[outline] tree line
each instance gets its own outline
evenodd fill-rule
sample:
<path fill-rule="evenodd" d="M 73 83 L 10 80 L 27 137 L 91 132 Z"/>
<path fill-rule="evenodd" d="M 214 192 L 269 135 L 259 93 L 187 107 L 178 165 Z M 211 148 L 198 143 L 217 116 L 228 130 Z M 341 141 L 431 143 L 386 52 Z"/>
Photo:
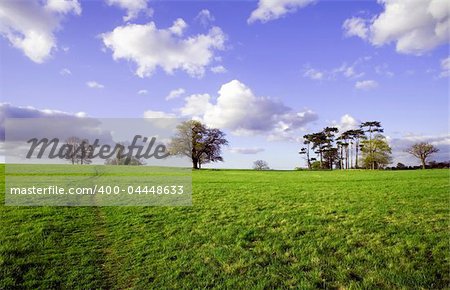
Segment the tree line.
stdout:
<path fill-rule="evenodd" d="M 304 156 L 309 169 L 357 169 L 361 168 L 370 169 L 388 169 L 387 165 L 392 164 L 392 150 L 383 134 L 384 130 L 380 121 L 370 121 L 359 124 L 358 128 L 339 132 L 338 127 L 326 127 L 321 131 L 303 135 L 303 146 L 298 153 Z M 223 161 L 222 152 L 222 147 L 228 144 L 225 133 L 216 128 L 210 128 L 199 121 L 189 120 L 179 124 L 175 134 L 168 145 L 169 154 L 173 156 L 186 156 L 191 160 L 193 169 L 201 169 L 202 165 L 212 162 Z M 88 140 L 75 137 L 72 137 L 66 140 L 67 150 L 65 155 L 67 160 L 73 164 L 90 164 L 93 149 Z M 404 150 L 420 160 L 422 169 L 427 168 L 427 160 L 433 154 L 439 151 L 435 146 L 426 142 L 419 142 Z M 124 156 L 125 145 L 118 143 L 115 149 L 115 155 L 105 161 L 105 165 L 144 165 L 145 162 L 134 157 Z M 270 169 L 266 161 L 258 160 L 252 165 L 255 170 L 265 170 Z M 395 169 L 407 168 L 400 163 Z M 445 166 L 441 164 L 437 165 L 433 163 L 433 168 Z"/>
<path fill-rule="evenodd" d="M 374 170 L 375 169 L 385 169 L 392 161 L 392 150 L 383 134 L 384 130 L 380 121 L 370 121 L 366 122 L 362 122 L 357 129 L 347 130 L 339 134 L 339 129 L 335 127 L 326 127 L 322 131 L 304 135 L 303 140 L 304 147 L 300 149 L 299 154 L 304 155 L 309 169 L 355 169 L 362 168 Z M 422 168 L 425 169 L 429 156 L 439 151 L 436 147 L 429 143 L 425 142 L 419 142 L 404 150 L 420 160 Z"/>
<path fill-rule="evenodd" d="M 358 168 L 377 169 L 382 168 L 391 163 L 391 156 L 392 150 L 383 134 L 384 130 L 379 121 L 370 121 L 361 123 L 358 129 L 347 130 L 341 133 L 337 127 L 325 127 L 322 131 L 304 135 L 303 140 L 304 147 L 300 149 L 299 154 L 305 155 L 306 162 L 309 169 L 347 169 Z"/>

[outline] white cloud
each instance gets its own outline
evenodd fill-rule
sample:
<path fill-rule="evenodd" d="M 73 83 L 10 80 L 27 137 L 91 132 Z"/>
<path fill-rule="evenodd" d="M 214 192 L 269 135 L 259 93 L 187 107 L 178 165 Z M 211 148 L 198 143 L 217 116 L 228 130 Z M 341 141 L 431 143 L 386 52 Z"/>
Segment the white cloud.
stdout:
<path fill-rule="evenodd" d="M 263 134 L 268 135 L 273 134 L 278 135 L 291 132 L 296 129 L 300 128 L 306 124 L 317 119 L 317 114 L 309 110 L 298 112 L 294 112 L 292 108 L 286 106 L 282 103 L 267 97 L 259 97 L 254 94 L 249 87 L 237 80 L 233 80 L 221 86 L 217 98 L 214 103 L 210 95 L 206 94 L 193 95 L 186 98 L 186 103 L 180 110 L 181 114 L 185 116 L 193 116 L 203 121 L 209 126 L 231 130 L 234 134 L 241 135 Z"/>
<path fill-rule="evenodd" d="M 177 19 L 170 28 L 164 29 L 158 29 L 153 21 L 147 24 L 129 24 L 117 27 L 111 32 L 105 33 L 101 35 L 104 45 L 108 48 L 112 50 L 114 60 L 124 59 L 136 63 L 137 67 L 136 74 L 140 77 L 150 77 L 157 67 L 161 67 L 167 74 L 173 74 L 175 70 L 181 70 L 187 72 L 190 76 L 197 77 L 203 77 L 205 69 L 213 59 L 216 50 L 223 50 L 226 37 L 219 27 L 212 27 L 207 34 L 200 34 L 184 38 L 182 36 L 184 29 L 186 26 L 182 19 Z"/>
<path fill-rule="evenodd" d="M 313 80 L 320 80 L 324 79 L 324 77 L 325 73 L 316 69 L 312 68 L 307 68 L 303 75 L 303 76 L 309 78 Z"/>
<path fill-rule="evenodd" d="M 349 65 L 345 63 L 340 66 L 339 68 L 332 70 L 332 78 L 335 78 L 337 74 L 342 74 L 344 77 L 349 78 L 359 78 L 365 75 L 365 73 L 363 72 L 357 72 L 356 69 L 356 65 L 361 61 L 357 60 L 353 65 Z"/>
<path fill-rule="evenodd" d="M 98 89 L 103 89 L 104 87 L 104 85 L 99 83 L 95 81 L 90 81 L 86 82 L 86 84 L 89 88 Z"/>
<path fill-rule="evenodd" d="M 63 1 L 51 0 L 47 1 L 45 5 L 40 1 L 36 0 L 29 0 L 27 1 L 0 1 L 0 34 L 8 40 L 16 48 L 22 50 L 27 57 L 34 62 L 38 63 L 42 63 L 51 56 L 52 51 L 56 50 L 57 42 L 55 32 L 61 28 L 61 22 L 66 14 L 72 14 L 81 15 L 81 6 L 77 0 L 71 0 Z"/>
<path fill-rule="evenodd" d="M 224 66 L 220 65 L 216 66 L 215 66 L 210 69 L 213 73 L 226 73 L 227 71 L 227 70 Z"/>
<path fill-rule="evenodd" d="M 345 31 L 345 36 L 349 37 L 353 36 L 357 36 L 363 39 L 366 39 L 368 35 L 368 29 L 366 24 L 366 20 L 363 19 L 359 17 L 351 17 L 353 18 L 346 19 L 343 24 L 343 28 Z"/>
<path fill-rule="evenodd" d="M 143 12 L 144 13 L 148 16 L 152 16 L 153 12 L 154 11 L 150 8 L 149 8 L 147 4 L 147 0 L 107 0 L 107 4 L 111 6 L 117 6 L 127 11 L 127 15 L 123 17 L 123 21 L 129 21 L 134 19 L 138 17 L 139 13 Z"/>
<path fill-rule="evenodd" d="M 366 59 L 359 58 L 350 65 L 344 63 L 340 66 L 332 69 L 322 70 L 310 67 L 309 65 L 306 65 L 304 71 L 303 76 L 312 80 L 334 80 L 340 76 L 342 76 L 348 79 L 354 79 L 359 78 L 365 75 L 365 72 L 357 72 L 357 66 L 361 64 Z"/>
<path fill-rule="evenodd" d="M 288 13 L 294 13 L 297 9 L 302 8 L 310 4 L 315 2 L 315 0 L 259 0 L 257 9 L 253 11 L 247 21 L 248 23 L 252 23 L 258 21 L 264 23 L 273 20 L 277 19 Z"/>
<path fill-rule="evenodd" d="M 169 100 L 174 99 L 179 97 L 185 93 L 185 90 L 183 88 L 179 88 L 171 91 L 170 92 L 165 98 L 167 100 Z"/>
<path fill-rule="evenodd" d="M 372 80 L 364 80 L 362 81 L 357 81 L 355 84 L 355 88 L 361 90 L 369 90 L 374 89 L 378 87 L 378 83 L 376 81 Z"/>
<path fill-rule="evenodd" d="M 148 94 L 148 90 L 142 89 L 138 91 L 137 94 L 141 95 L 145 95 Z"/>
<path fill-rule="evenodd" d="M 332 126 L 333 126 L 338 128 L 340 132 L 344 132 L 345 131 L 359 128 L 359 125 L 362 123 L 354 117 L 348 114 L 346 114 L 341 117 L 339 122 L 335 121 L 331 122 Z"/>
<path fill-rule="evenodd" d="M 204 27 L 208 26 L 208 24 L 216 20 L 209 10 L 205 9 L 204 9 L 200 11 L 196 17 L 195 20 L 202 24 Z"/>
<path fill-rule="evenodd" d="M 439 77 L 443 78 L 444 77 L 449 77 L 450 75 L 450 57 L 448 57 L 441 60 L 441 72 L 439 76 Z"/>
<path fill-rule="evenodd" d="M 144 118 L 176 118 L 176 115 L 171 113 L 167 113 L 162 111 L 158 111 L 148 110 L 144 112 Z"/>
<path fill-rule="evenodd" d="M 32 118 L 67 117 L 76 117 L 80 118 L 88 116 L 83 112 L 71 113 L 58 110 L 46 109 L 38 109 L 34 107 L 30 106 L 15 106 L 8 103 L 0 103 L 0 142 L 5 140 L 5 122 L 6 118 Z M 45 134 L 48 135 L 48 132 Z"/>
<path fill-rule="evenodd" d="M 403 53 L 420 55 L 433 49 L 438 46 L 449 42 L 450 38 L 450 5 L 449 1 L 435 0 L 378 0 L 384 7 L 384 11 L 371 19 L 365 20 L 358 18 L 353 18 L 347 19 L 344 23 L 345 34 L 350 36 L 354 35 L 366 39 L 375 46 L 380 46 L 394 42 L 396 43 L 396 52 Z"/>
<path fill-rule="evenodd" d="M 239 147 L 233 147 L 228 150 L 233 153 L 251 155 L 256 154 L 264 151 L 264 148 L 254 147 L 249 148 Z"/>
<path fill-rule="evenodd" d="M 185 21 L 183 19 L 179 18 L 175 20 L 173 24 L 169 29 L 174 35 L 178 36 L 182 36 L 184 32 L 184 31 L 187 27 L 187 25 Z"/>
<path fill-rule="evenodd" d="M 181 115 L 184 116 L 199 116 L 203 115 L 212 107 L 210 103 L 211 98 L 209 94 L 195 94 L 185 98 L 185 105 L 180 110 Z"/>
<path fill-rule="evenodd" d="M 64 68 L 60 70 L 60 74 L 64 76 L 65 75 L 71 75 L 72 73 L 68 68 Z"/>
<path fill-rule="evenodd" d="M 47 0 L 47 3 L 45 7 L 49 10 L 55 12 L 65 14 L 73 12 L 78 15 L 82 14 L 81 13 L 81 8 L 80 3 L 76 0 L 75 1 L 71 0 L 67 0 L 63 1 L 59 0 Z"/>

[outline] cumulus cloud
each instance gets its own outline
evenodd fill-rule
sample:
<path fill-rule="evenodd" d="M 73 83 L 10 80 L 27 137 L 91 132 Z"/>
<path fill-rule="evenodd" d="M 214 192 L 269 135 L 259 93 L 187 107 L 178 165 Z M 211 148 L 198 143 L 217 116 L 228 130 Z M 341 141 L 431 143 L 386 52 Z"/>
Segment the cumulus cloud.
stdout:
<path fill-rule="evenodd" d="M 7 39 L 15 48 L 19 49 L 32 61 L 38 63 L 42 63 L 50 57 L 52 53 L 57 47 L 57 40 L 55 34 L 61 27 L 61 21 L 69 14 L 81 15 L 81 6 L 77 0 L 69 0 L 65 1 L 51 0 L 44 2 L 36 0 L 30 0 L 28 1 L 0 1 L 0 34 Z"/>
<path fill-rule="evenodd" d="M 136 74 L 141 78 L 151 76 L 157 67 L 161 68 L 168 74 L 173 74 L 175 70 L 180 70 L 184 71 L 193 77 L 201 77 L 205 74 L 205 69 L 211 62 L 214 59 L 216 50 L 223 50 L 226 39 L 225 35 L 219 27 L 213 27 L 205 34 L 200 34 L 183 38 L 184 31 L 187 26 L 183 19 L 176 19 L 172 26 L 166 29 L 159 29 L 153 21 L 147 24 L 127 24 L 123 26 L 116 27 L 113 31 L 101 34 L 101 37 L 105 46 L 113 51 L 113 60 L 118 60 L 122 59 L 133 62 L 137 65 Z"/>
<path fill-rule="evenodd" d="M 259 153 L 264 151 L 264 148 L 254 147 L 249 148 L 239 147 L 233 147 L 229 149 L 230 152 L 240 154 L 251 155 Z"/>
<path fill-rule="evenodd" d="M 216 20 L 209 10 L 205 9 L 202 9 L 198 14 L 195 19 L 197 21 L 205 27 L 207 26 L 212 22 Z"/>
<path fill-rule="evenodd" d="M 260 97 L 255 95 L 251 89 L 241 82 L 237 80 L 233 80 L 221 86 L 218 96 L 215 100 L 208 94 L 202 94 L 192 95 L 186 98 L 186 104 L 179 110 L 183 116 L 193 116 L 203 121 L 209 126 L 232 130 L 233 134 L 243 135 L 264 134 L 267 136 L 271 134 L 278 135 L 291 132 L 302 127 L 308 123 L 317 119 L 317 114 L 309 110 L 298 112 L 280 102 L 267 97 Z"/>
<path fill-rule="evenodd" d="M 361 124 L 360 120 L 359 120 L 352 116 L 348 114 L 346 114 L 341 117 L 339 122 L 335 121 L 332 121 L 332 126 L 336 127 L 338 128 L 340 132 L 345 132 L 345 131 L 359 128 L 360 123 Z"/>
<path fill-rule="evenodd" d="M 138 17 L 139 13 L 144 13 L 148 16 L 152 16 L 153 12 L 154 11 L 150 8 L 149 8 L 147 4 L 147 0 L 107 0 L 107 4 L 111 6 L 116 6 L 127 11 L 127 15 L 123 16 L 123 21 L 129 21 L 134 19 Z"/>
<path fill-rule="evenodd" d="M 354 18 L 347 19 L 344 23 L 343 27 L 347 36 L 356 36 L 367 40 L 375 46 L 380 46 L 394 42 L 396 46 L 396 51 L 400 53 L 413 54 L 420 55 L 433 49 L 438 46 L 449 42 L 450 38 L 450 4 L 448 1 L 436 0 L 380 0 L 379 2 L 383 5 L 384 11 L 378 15 L 370 19 Z"/>
<path fill-rule="evenodd" d="M 104 87 L 104 85 L 99 83 L 95 81 L 90 81 L 86 82 L 86 84 L 89 88 L 98 89 L 103 89 Z"/>
<path fill-rule="evenodd" d="M 209 94 L 195 94 L 185 98 L 185 104 L 180 110 L 181 115 L 184 116 L 193 116 L 198 118 L 206 113 L 211 107 L 210 101 L 211 97 Z"/>
<path fill-rule="evenodd" d="M 449 77 L 450 75 L 450 57 L 449 57 L 442 59 L 440 64 L 441 66 L 441 72 L 439 76 L 439 77 L 443 78 L 445 77 Z"/>
<path fill-rule="evenodd" d="M 302 8 L 310 4 L 315 2 L 315 0 L 259 0 L 257 9 L 253 11 L 247 21 L 248 23 L 252 23 L 258 21 L 263 23 L 280 18 L 286 14 L 295 12 L 297 9 Z"/>
<path fill-rule="evenodd" d="M 353 18 L 346 19 L 343 24 L 343 28 L 345 31 L 345 36 L 349 37 L 353 36 L 357 36 L 363 39 L 366 39 L 368 35 L 368 29 L 367 27 L 366 20 L 362 18 L 358 17 L 351 17 Z"/>
<path fill-rule="evenodd" d="M 170 92 L 165 98 L 167 100 L 171 100 L 179 97 L 184 94 L 185 94 L 185 90 L 183 88 L 179 88 L 171 91 Z"/>
<path fill-rule="evenodd" d="M 148 90 L 144 89 L 142 89 L 138 91 L 137 94 L 142 95 L 144 95 L 148 94 Z"/>
<path fill-rule="evenodd" d="M 361 81 L 357 81 L 355 84 L 355 88 L 359 90 L 369 90 L 374 89 L 378 87 L 378 83 L 374 80 L 365 80 Z"/>
<path fill-rule="evenodd" d="M 227 70 L 224 66 L 220 65 L 216 66 L 215 66 L 210 69 L 212 72 L 217 74 L 220 73 L 226 73 L 227 71 Z"/>

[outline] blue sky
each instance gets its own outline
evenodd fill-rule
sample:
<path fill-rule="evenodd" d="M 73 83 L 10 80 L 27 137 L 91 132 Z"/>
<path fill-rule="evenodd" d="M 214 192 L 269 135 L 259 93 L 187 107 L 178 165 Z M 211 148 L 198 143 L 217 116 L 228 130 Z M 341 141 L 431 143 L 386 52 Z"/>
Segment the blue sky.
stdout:
<path fill-rule="evenodd" d="M 288 169 L 305 164 L 298 152 L 301 135 L 330 125 L 336 125 L 344 129 L 357 125 L 358 121 L 380 120 L 393 147 L 395 160 L 413 164 L 413 160 L 401 152 L 407 145 L 418 140 L 430 141 L 442 149 L 437 159 L 448 159 L 450 140 L 448 131 L 449 48 L 449 5 L 437 0 L 421 1 L 312 1 L 306 0 L 262 1 L 131 1 L 127 0 L 83 1 L 5 1 L 0 4 L 0 77 L 2 102 L 9 103 L 8 110 L 16 112 L 30 110 L 29 106 L 39 110 L 46 109 L 96 117 L 180 116 L 201 119 L 209 125 L 222 128 L 229 136 L 230 146 L 224 153 L 226 162 L 209 167 L 249 168 L 255 159 L 265 159 L 272 168 Z M 175 91 L 173 98 L 166 100 L 171 91 Z"/>

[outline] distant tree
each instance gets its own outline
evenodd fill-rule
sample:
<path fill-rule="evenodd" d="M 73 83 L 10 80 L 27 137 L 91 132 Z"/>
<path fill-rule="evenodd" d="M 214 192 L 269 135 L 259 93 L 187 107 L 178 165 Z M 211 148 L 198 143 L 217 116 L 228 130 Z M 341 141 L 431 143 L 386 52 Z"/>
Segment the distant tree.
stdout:
<path fill-rule="evenodd" d="M 421 161 L 422 169 L 426 169 L 426 160 L 431 154 L 436 153 L 440 150 L 431 144 L 425 142 L 421 142 L 413 145 L 406 150 L 406 152 L 412 155 L 417 158 Z"/>
<path fill-rule="evenodd" d="M 113 158 L 109 158 L 105 161 L 105 165 L 123 165 L 138 166 L 145 165 L 145 162 L 133 156 L 129 156 L 125 154 L 124 153 L 125 149 L 125 145 L 120 143 L 117 143 L 115 147 L 116 149 L 115 155 Z"/>
<path fill-rule="evenodd" d="M 379 169 L 383 168 L 392 162 L 391 155 L 392 151 L 384 136 L 380 134 L 376 134 L 369 139 L 362 141 L 362 153 L 363 161 L 365 168 L 372 169 Z"/>
<path fill-rule="evenodd" d="M 253 169 L 256 170 L 268 170 L 270 169 L 268 163 L 266 161 L 262 160 L 256 160 L 253 164 Z"/>
<path fill-rule="evenodd" d="M 326 138 L 325 143 L 324 147 L 323 145 L 323 150 L 324 158 L 326 162 L 324 168 L 331 169 L 333 169 L 333 165 L 337 159 L 338 157 L 338 153 L 337 148 L 333 148 L 335 141 L 335 134 L 339 132 L 338 128 L 334 127 L 326 127 L 322 131 Z"/>
<path fill-rule="evenodd" d="M 84 138 L 81 142 L 80 146 L 79 158 L 81 164 L 91 164 L 92 162 L 92 157 L 93 149 L 92 145 L 89 144 L 89 140 L 85 139 Z"/>
<path fill-rule="evenodd" d="M 81 143 L 81 139 L 77 137 L 73 136 L 68 138 L 67 138 L 63 146 L 64 147 L 65 157 L 72 164 L 78 164 L 79 162 L 79 157 L 78 153 L 79 149 L 78 149 Z"/>
<path fill-rule="evenodd" d="M 320 167 L 323 168 L 323 154 L 326 148 L 326 146 L 328 142 L 326 134 L 323 131 L 321 132 L 311 134 L 310 139 L 313 144 L 312 148 L 316 154 L 318 154 L 319 157 Z"/>
<path fill-rule="evenodd" d="M 343 169 L 348 169 L 349 167 L 349 151 L 350 141 L 352 137 L 352 136 L 350 131 L 345 131 L 338 137 L 340 148 L 342 161 L 341 162 L 342 166 L 340 167 Z"/>
<path fill-rule="evenodd" d="M 435 161 L 430 161 L 428 165 L 428 167 L 433 169 L 436 168 L 440 169 L 445 168 L 450 168 L 450 161 L 439 162 Z"/>
<path fill-rule="evenodd" d="M 408 167 L 404 164 L 399 162 L 398 164 L 397 162 L 396 168 L 402 170 L 407 168 Z"/>
<path fill-rule="evenodd" d="M 304 139 L 303 144 L 307 146 L 302 148 L 301 148 L 299 152 L 299 154 L 303 154 L 306 155 L 307 165 L 308 165 L 308 169 L 311 169 L 311 162 L 310 151 L 311 147 L 310 145 L 312 141 L 311 140 L 311 135 L 309 134 L 305 135 L 304 134 L 303 139 Z"/>
<path fill-rule="evenodd" d="M 359 156 L 359 150 L 361 146 L 360 145 L 361 140 L 365 139 L 366 138 L 363 130 L 361 129 L 357 129 L 353 130 L 350 130 L 348 134 L 350 135 L 355 144 L 355 168 L 358 168 L 359 166 L 358 162 Z"/>
<path fill-rule="evenodd" d="M 183 155 L 189 157 L 192 162 L 192 167 L 195 169 L 200 169 L 202 164 L 212 162 L 223 161 L 223 157 L 221 155 L 221 147 L 224 145 L 228 145 L 228 141 L 225 139 L 225 135 L 220 129 L 208 128 L 199 121 L 191 120 L 182 123 L 177 126 L 177 134 L 172 139 L 169 145 L 169 151 L 171 155 Z"/>
<path fill-rule="evenodd" d="M 73 164 L 90 164 L 92 161 L 92 156 L 93 150 L 92 145 L 89 144 L 89 140 L 85 139 L 81 139 L 77 137 L 73 136 L 67 139 L 63 145 L 63 149 L 66 159 Z"/>
<path fill-rule="evenodd" d="M 320 170 L 321 168 L 320 161 L 316 161 L 318 160 L 314 161 L 313 161 L 311 165 L 311 169 L 314 170 Z"/>
<path fill-rule="evenodd" d="M 376 160 L 375 156 L 370 155 L 375 154 L 374 150 L 371 146 L 378 142 L 372 142 L 372 140 L 375 133 L 378 136 L 385 131 L 382 128 L 381 123 L 378 121 L 371 121 L 367 122 L 363 122 L 360 126 L 360 127 L 364 132 L 368 133 L 368 141 L 370 142 L 364 142 L 365 146 L 364 150 L 366 155 L 365 161 L 370 160 L 372 160 L 372 165 L 371 163 L 370 169 L 375 169 L 376 167 L 376 163 L 375 165 Z M 366 165 L 365 163 L 366 167 L 367 169 L 367 163 Z"/>

